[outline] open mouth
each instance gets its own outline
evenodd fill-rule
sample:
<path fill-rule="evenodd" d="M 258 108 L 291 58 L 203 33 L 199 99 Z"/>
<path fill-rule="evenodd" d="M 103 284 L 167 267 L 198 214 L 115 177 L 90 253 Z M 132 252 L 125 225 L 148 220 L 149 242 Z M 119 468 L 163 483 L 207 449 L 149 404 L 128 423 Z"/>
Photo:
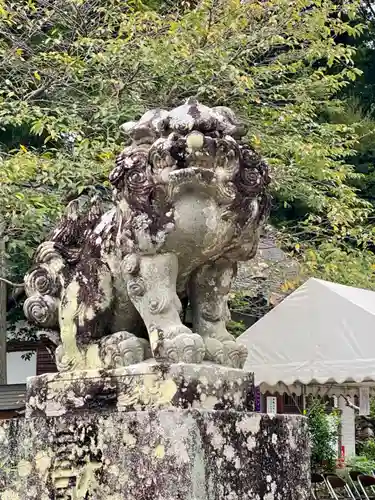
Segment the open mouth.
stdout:
<path fill-rule="evenodd" d="M 186 167 L 188 168 L 183 168 L 175 170 L 169 172 L 169 181 L 174 182 L 184 182 L 195 181 L 211 182 L 216 174 L 211 170 L 206 169 L 198 167 Z"/>

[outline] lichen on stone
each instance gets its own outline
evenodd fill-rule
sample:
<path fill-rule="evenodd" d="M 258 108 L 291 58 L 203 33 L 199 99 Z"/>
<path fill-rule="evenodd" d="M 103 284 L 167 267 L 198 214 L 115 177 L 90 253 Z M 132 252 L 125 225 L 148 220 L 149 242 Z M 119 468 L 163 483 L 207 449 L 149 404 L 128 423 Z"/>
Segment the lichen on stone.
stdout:
<path fill-rule="evenodd" d="M 266 219 L 269 208 L 268 185 L 270 181 L 267 163 L 242 139 L 247 131 L 229 108 L 221 107 L 207 107 L 190 98 L 185 104 L 169 111 L 157 109 L 148 112 L 137 121 L 122 126 L 131 142 L 118 157 L 109 178 L 113 192 L 112 202 L 97 195 L 91 201 L 85 196 L 72 201 L 49 239 L 40 245 L 36 252 L 34 265 L 25 278 L 26 301 L 23 308 L 28 319 L 43 328 L 56 329 L 60 334 L 56 352 L 56 363 L 60 371 L 84 369 L 110 369 L 135 364 L 152 357 L 160 361 L 200 363 L 204 360 L 233 367 L 243 367 L 247 354 L 245 347 L 237 344 L 225 326 L 230 317 L 227 303 L 231 283 L 235 275 L 237 262 L 253 258 L 257 249 L 260 228 Z M 181 320 L 181 301 L 191 304 L 193 329 L 188 328 Z"/>
<path fill-rule="evenodd" d="M 0 447 L 0 460 L 5 456 L 11 457 L 12 466 L 0 471 L 0 496 L 2 500 L 34 500 L 58 498 L 102 500 L 111 500 L 118 498 L 129 500 L 175 500 L 179 498 L 193 500 L 309 500 L 309 467 L 308 428 L 304 417 L 255 415 L 231 410 L 217 411 L 175 409 L 158 411 L 148 410 L 133 412 L 84 412 L 66 417 L 38 418 L 0 422 L 0 428 L 4 427 L 8 445 Z M 293 434 L 297 447 L 290 448 L 288 439 Z M 249 439 L 253 440 L 253 446 L 247 447 Z"/>

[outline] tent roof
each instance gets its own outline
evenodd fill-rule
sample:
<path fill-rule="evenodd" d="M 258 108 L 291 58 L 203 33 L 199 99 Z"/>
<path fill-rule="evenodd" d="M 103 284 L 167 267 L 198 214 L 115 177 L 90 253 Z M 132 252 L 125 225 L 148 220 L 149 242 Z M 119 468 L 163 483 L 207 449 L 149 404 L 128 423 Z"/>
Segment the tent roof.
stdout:
<path fill-rule="evenodd" d="M 375 380 L 375 292 L 342 285 L 311 278 L 239 337 L 238 341 L 248 346 L 249 355 L 244 368 L 255 373 L 256 384 L 264 383 L 274 385 L 280 382 L 290 385 L 297 381 L 304 384 L 334 382 L 339 383 Z"/>

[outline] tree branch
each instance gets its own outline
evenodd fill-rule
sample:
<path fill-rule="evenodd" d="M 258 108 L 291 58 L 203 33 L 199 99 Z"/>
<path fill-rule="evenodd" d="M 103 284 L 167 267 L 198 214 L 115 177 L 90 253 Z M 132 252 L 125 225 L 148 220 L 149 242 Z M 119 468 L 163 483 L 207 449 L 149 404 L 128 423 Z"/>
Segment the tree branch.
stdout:
<path fill-rule="evenodd" d="M 352 403 L 349 399 L 350 398 L 348 398 L 342 394 L 341 395 L 345 401 L 347 406 L 354 410 L 359 410 L 360 408 Z"/>
<path fill-rule="evenodd" d="M 24 283 L 20 284 L 21 283 L 15 283 L 10 281 L 5 278 L 0 277 L 0 281 L 1 281 L 15 288 L 24 288 Z"/>
<path fill-rule="evenodd" d="M 35 99 L 42 95 L 50 86 L 49 84 L 46 84 L 42 86 L 31 92 L 25 96 L 25 100 L 27 101 L 30 100 Z"/>

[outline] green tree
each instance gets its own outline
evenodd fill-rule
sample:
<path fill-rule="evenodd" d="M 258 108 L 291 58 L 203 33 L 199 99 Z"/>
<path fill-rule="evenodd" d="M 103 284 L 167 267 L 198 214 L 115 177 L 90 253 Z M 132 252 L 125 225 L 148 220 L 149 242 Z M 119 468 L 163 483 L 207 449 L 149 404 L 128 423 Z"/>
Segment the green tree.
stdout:
<path fill-rule="evenodd" d="M 374 3 L 370 0 L 362 0 L 359 8 L 358 15 L 365 27 L 360 36 L 353 38 L 347 33 L 344 38 L 345 42 L 352 44 L 356 50 L 354 61 L 357 67 L 361 70 L 361 75 L 345 90 L 345 96 L 353 97 L 358 102 L 359 100 L 361 106 L 366 114 L 370 112 L 374 116 L 375 88 L 375 10 Z"/>
<path fill-rule="evenodd" d="M 340 109 L 339 92 L 360 73 L 353 64 L 354 48 L 336 41 L 346 32 L 352 37 L 362 34 L 362 26 L 356 19 L 360 2 L 350 2 L 340 7 L 335 1 L 283 0 L 262 1 L 206 0 L 191 2 L 100 0 L 0 0 L 0 152 L 4 169 L 0 194 L 7 223 L 7 262 L 16 262 L 11 252 L 18 253 L 17 270 L 10 268 L 10 275 L 22 274 L 32 250 L 41 239 L 63 207 L 67 196 L 82 191 L 86 187 L 104 183 L 114 155 L 123 146 L 118 125 L 155 106 L 171 107 L 193 94 L 208 104 L 231 106 L 240 113 L 250 129 L 247 140 L 267 157 L 273 168 L 274 207 L 273 222 L 279 227 L 281 243 L 299 256 L 309 272 L 356 284 L 364 272 L 370 275 L 374 260 L 367 246 L 373 241 L 374 233 L 368 219 L 372 209 L 370 203 L 358 195 L 354 181 L 361 179 L 351 163 L 357 136 L 355 127 L 322 119 L 322 110 L 329 106 Z M 340 263 L 352 262 L 350 270 L 341 265 L 332 270 L 338 255 Z"/>
<path fill-rule="evenodd" d="M 329 419 L 326 408 L 326 405 L 317 399 L 311 401 L 310 408 L 307 414 L 308 425 L 311 441 L 311 467 L 314 472 L 321 472 L 322 470 L 326 472 L 331 472 L 335 470 L 338 453 L 337 445 L 339 418 L 334 412 Z"/>

